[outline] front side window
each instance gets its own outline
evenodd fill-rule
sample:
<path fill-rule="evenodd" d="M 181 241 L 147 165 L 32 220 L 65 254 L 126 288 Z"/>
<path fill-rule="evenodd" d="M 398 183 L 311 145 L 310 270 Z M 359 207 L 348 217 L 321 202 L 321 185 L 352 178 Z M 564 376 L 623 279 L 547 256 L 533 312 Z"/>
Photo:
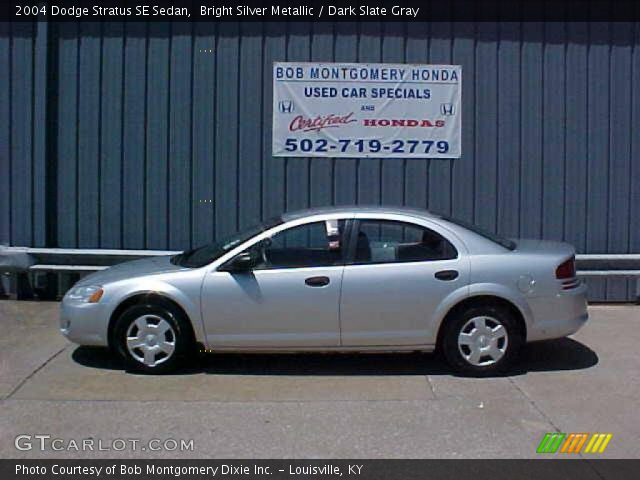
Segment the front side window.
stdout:
<path fill-rule="evenodd" d="M 377 220 L 362 220 L 359 224 L 356 242 L 354 259 L 356 264 L 431 261 L 453 259 L 457 257 L 457 252 L 454 246 L 439 234 L 429 229 L 417 225 L 401 222 Z"/>
<path fill-rule="evenodd" d="M 320 222 L 316 222 L 291 228 L 280 232 L 252 247 L 258 250 L 259 264 L 253 269 L 299 268 L 306 267 L 316 267 L 340 265 L 343 261 L 343 250 L 344 220 L 327 220 Z"/>
<path fill-rule="evenodd" d="M 219 241 L 186 251 L 171 258 L 171 263 L 190 268 L 199 268 L 207 265 L 232 249 L 262 232 L 281 224 L 284 221 L 279 217 L 274 217 L 261 224 L 248 228 L 243 231 L 221 239 Z"/>

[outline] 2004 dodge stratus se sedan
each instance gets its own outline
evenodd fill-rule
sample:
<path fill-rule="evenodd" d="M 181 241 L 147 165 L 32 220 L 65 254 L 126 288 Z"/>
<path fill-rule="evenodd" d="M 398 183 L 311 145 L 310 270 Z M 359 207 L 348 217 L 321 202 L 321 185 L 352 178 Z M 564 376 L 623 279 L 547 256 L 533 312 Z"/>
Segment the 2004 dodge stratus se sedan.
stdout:
<path fill-rule="evenodd" d="M 562 337 L 576 332 L 587 320 L 585 286 L 576 278 L 573 246 L 544 240 L 504 240 L 465 223 L 421 210 L 353 207 L 310 210 L 286 214 L 223 240 L 176 255 L 127 262 L 85 277 L 65 295 L 61 309 L 61 332 L 72 341 L 82 345 L 111 346 L 134 369 L 149 372 L 166 372 L 199 347 L 217 351 L 430 351 L 438 347 L 455 370 L 478 376 L 504 370 L 512 363 L 524 342 Z"/>

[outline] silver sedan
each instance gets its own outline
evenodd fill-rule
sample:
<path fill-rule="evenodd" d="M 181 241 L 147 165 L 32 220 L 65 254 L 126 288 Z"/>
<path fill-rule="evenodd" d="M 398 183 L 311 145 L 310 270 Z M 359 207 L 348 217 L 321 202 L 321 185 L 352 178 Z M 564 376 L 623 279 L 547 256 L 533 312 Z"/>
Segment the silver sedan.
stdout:
<path fill-rule="evenodd" d="M 456 371 L 474 375 L 492 374 L 510 367 L 524 343 L 574 334 L 587 320 L 586 286 L 576 278 L 573 246 L 564 243 L 536 240 L 506 240 L 454 219 L 411 208 L 354 207 L 318 209 L 285 214 L 223 240 L 176 255 L 126 262 L 83 278 L 65 295 L 61 307 L 61 332 L 73 342 L 83 345 L 110 346 L 135 370 L 167 373 L 196 350 L 257 352 L 328 351 L 430 351 L 439 349 Z"/>

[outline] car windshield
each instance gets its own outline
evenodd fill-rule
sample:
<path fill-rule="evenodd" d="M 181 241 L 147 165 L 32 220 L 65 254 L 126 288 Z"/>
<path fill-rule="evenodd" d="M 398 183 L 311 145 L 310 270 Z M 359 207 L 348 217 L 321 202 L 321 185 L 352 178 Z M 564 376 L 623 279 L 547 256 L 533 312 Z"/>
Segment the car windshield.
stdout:
<path fill-rule="evenodd" d="M 512 240 L 499 236 L 466 221 L 446 216 L 442 216 L 441 218 L 446 221 L 450 222 L 463 227 L 495 243 L 496 243 L 509 250 L 514 250 L 516 247 L 516 243 Z"/>
<path fill-rule="evenodd" d="M 190 268 L 200 268 L 210 263 L 224 254 L 233 248 L 266 230 L 283 223 L 281 217 L 274 217 L 261 224 L 253 226 L 238 233 L 223 238 L 219 241 L 186 251 L 173 257 L 171 262 L 177 265 Z"/>

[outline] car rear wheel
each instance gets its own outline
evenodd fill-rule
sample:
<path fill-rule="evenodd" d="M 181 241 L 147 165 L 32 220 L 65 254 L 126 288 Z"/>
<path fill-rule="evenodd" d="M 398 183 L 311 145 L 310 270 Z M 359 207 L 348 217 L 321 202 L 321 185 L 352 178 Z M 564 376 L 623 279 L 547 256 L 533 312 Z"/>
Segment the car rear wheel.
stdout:
<path fill-rule="evenodd" d="M 490 375 L 503 372 L 512 366 L 524 341 L 521 329 L 514 315 L 507 309 L 501 306 L 487 305 L 489 306 L 476 306 L 465 309 L 453 318 L 446 324 L 443 339 L 443 352 L 449 364 L 457 371 L 464 374 L 479 376 Z"/>
<path fill-rule="evenodd" d="M 136 305 L 127 309 L 119 318 L 115 326 L 114 340 L 116 349 L 131 370 L 149 373 L 166 373 L 174 369 L 183 362 L 191 344 L 187 320 L 178 312 L 164 306 L 152 305 Z"/>

